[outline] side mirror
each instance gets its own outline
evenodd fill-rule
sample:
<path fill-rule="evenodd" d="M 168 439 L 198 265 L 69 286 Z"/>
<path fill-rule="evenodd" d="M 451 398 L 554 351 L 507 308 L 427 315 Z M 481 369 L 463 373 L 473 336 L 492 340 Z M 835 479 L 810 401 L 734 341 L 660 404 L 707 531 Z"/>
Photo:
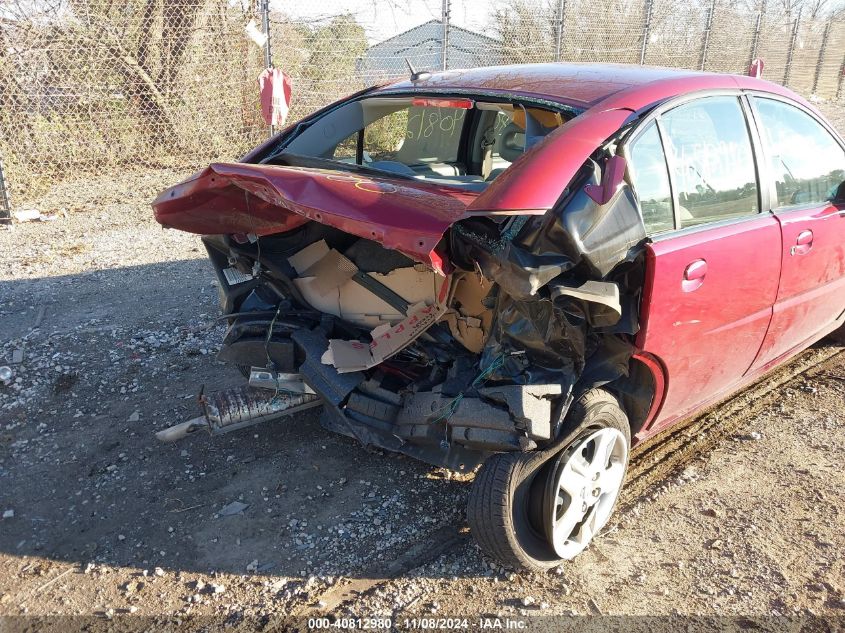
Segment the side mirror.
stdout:
<path fill-rule="evenodd" d="M 624 158 L 620 156 L 613 156 L 606 161 L 604 168 L 600 185 L 587 185 L 584 190 L 588 196 L 599 205 L 605 205 L 611 200 L 622 185 L 624 181 L 624 176 L 626 168 L 626 162 Z"/>

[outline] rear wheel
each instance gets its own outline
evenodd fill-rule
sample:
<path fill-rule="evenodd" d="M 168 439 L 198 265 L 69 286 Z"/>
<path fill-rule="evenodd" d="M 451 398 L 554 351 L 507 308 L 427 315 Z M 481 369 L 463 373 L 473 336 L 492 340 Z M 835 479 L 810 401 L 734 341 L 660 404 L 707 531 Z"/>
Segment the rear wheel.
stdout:
<path fill-rule="evenodd" d="M 538 571 L 551 568 L 583 551 L 608 521 L 619 495 L 627 467 L 630 438 L 630 429 L 627 417 L 614 396 L 607 391 L 596 389 L 585 393 L 572 405 L 567 415 L 568 426 L 574 439 L 549 458 L 538 453 L 499 453 L 488 458 L 481 467 L 470 492 L 467 515 L 473 536 L 486 554 L 508 567 Z"/>

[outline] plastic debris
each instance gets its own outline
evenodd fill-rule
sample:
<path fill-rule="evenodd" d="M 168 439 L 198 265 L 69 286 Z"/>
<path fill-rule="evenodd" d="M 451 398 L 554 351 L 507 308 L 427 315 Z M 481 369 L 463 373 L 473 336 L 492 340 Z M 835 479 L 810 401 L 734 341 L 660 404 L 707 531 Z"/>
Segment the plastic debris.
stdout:
<path fill-rule="evenodd" d="M 246 504 L 239 501 L 233 501 L 222 508 L 218 513 L 219 516 L 230 516 L 240 514 L 249 507 L 249 504 Z"/>

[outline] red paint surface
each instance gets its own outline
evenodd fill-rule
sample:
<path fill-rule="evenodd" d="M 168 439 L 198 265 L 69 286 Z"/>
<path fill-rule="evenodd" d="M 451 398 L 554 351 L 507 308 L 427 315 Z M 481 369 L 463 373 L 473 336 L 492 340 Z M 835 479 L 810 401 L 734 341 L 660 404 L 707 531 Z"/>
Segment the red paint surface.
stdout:
<path fill-rule="evenodd" d="M 697 408 L 709 397 L 730 391 L 738 384 L 755 359 L 767 332 L 778 287 L 781 241 L 779 223 L 769 214 L 762 214 L 757 218 L 728 226 L 705 228 L 696 232 L 655 242 L 647 247 L 646 282 L 642 304 L 641 326 L 636 346 L 658 358 L 665 367 L 668 375 L 665 399 L 653 429 L 657 429 Z M 690 290 L 685 288 L 684 272 L 690 264 L 703 259 L 708 266 L 699 286 Z"/>
<path fill-rule="evenodd" d="M 658 81 L 687 76 L 705 77 L 710 75 L 687 70 L 629 65 L 548 63 L 544 64 L 514 65 L 449 71 L 433 74 L 427 79 L 414 82 L 406 80 L 384 86 L 383 90 L 419 90 L 424 91 L 475 90 L 537 96 L 581 107 L 594 105 L 611 95 L 634 86 L 640 86 Z"/>
<path fill-rule="evenodd" d="M 801 347 L 810 339 L 817 338 L 827 331 L 845 308 L 845 215 L 839 214 L 844 207 L 837 208 L 831 204 L 809 209 L 777 212 L 775 215 L 782 225 L 783 243 L 779 255 L 782 262 L 781 277 L 771 325 L 758 359 L 754 362 L 754 367 L 765 367 L 796 347 Z M 806 236 L 811 231 L 811 240 L 799 239 L 800 234 Z"/>

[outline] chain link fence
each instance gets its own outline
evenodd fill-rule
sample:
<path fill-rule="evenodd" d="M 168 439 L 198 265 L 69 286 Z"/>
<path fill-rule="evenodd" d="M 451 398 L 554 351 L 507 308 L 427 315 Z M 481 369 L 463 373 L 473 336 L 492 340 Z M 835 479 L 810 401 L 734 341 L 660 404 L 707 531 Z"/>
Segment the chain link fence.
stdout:
<path fill-rule="evenodd" d="M 269 133 L 259 113 L 257 78 L 266 64 L 262 47 L 264 3 L 255 0 L 6 0 L 0 9 L 0 167 L 0 191 L 24 201 L 66 176 L 140 167 L 196 168 L 210 161 L 235 159 Z M 388 0 L 324 1 L 318 9 L 278 0 L 266 9 L 273 64 L 293 77 L 292 120 L 365 86 L 407 74 L 406 58 L 419 70 L 549 61 L 640 63 L 745 74 L 754 58 L 765 60 L 764 77 L 782 83 L 840 113 L 845 111 L 845 11 L 817 2 L 739 3 L 734 0 Z M 412 17 L 397 22 L 396 13 Z"/>

